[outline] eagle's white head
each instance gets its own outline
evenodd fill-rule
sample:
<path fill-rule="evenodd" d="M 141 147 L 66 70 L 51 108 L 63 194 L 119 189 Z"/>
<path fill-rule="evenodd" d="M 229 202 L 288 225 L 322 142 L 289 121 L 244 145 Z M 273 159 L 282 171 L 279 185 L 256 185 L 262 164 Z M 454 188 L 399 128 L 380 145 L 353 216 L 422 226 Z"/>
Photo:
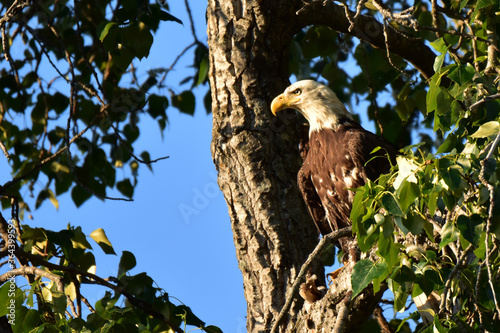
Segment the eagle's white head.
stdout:
<path fill-rule="evenodd" d="M 289 108 L 297 110 L 308 120 L 310 127 L 310 133 L 314 131 L 318 131 L 325 128 L 330 128 L 336 130 L 341 120 L 346 119 L 353 120 L 352 116 L 331 89 L 325 85 L 312 80 L 302 80 L 291 85 L 281 94 L 272 100 L 271 111 L 275 116 L 278 111 Z"/>

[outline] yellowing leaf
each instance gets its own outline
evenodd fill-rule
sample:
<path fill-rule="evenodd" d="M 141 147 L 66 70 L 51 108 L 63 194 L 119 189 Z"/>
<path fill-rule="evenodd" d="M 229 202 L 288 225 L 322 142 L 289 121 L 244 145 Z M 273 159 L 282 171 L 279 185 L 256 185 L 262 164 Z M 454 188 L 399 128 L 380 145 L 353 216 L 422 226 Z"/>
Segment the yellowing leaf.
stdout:
<path fill-rule="evenodd" d="M 492 136 L 496 136 L 499 132 L 500 130 L 500 126 L 499 122 L 495 121 L 490 121 L 480 126 L 478 130 L 475 133 L 471 135 L 471 137 L 476 138 L 484 138 Z"/>
<path fill-rule="evenodd" d="M 116 254 L 113 248 L 111 243 L 107 237 L 104 230 L 102 228 L 98 228 L 91 233 L 90 236 L 102 249 L 106 254 Z"/>
<path fill-rule="evenodd" d="M 76 288 L 73 282 L 71 281 L 70 283 L 66 285 L 64 290 L 66 295 L 70 296 L 70 297 L 73 302 L 76 298 Z"/>
<path fill-rule="evenodd" d="M 48 190 L 48 197 L 50 201 L 54 206 L 56 209 L 57 211 L 59 207 L 59 203 L 53 192 L 49 189 Z"/>
<path fill-rule="evenodd" d="M 118 24 L 114 22 L 110 22 L 106 24 L 102 30 L 99 37 L 101 43 L 108 34 L 110 30 L 116 27 L 118 27 Z"/>
<path fill-rule="evenodd" d="M 413 183 L 417 183 L 417 180 L 415 176 L 415 173 L 419 166 L 413 161 L 402 156 L 397 156 L 396 161 L 399 169 L 398 174 L 394 182 L 394 188 L 398 190 L 404 180 Z"/>

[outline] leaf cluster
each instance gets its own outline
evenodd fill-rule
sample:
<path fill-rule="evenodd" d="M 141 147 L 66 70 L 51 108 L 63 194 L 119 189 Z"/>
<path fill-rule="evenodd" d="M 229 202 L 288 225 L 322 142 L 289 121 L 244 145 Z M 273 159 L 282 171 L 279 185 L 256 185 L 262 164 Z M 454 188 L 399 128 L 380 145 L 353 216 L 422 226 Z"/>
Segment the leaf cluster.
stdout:
<path fill-rule="evenodd" d="M 193 313 L 190 308 L 182 304 L 176 305 L 165 291 L 155 285 L 154 280 L 145 273 L 131 274 L 130 272 L 136 265 L 136 257 L 126 250 L 121 255 L 116 276 L 105 279 L 96 276 L 96 263 L 89 237 L 108 255 L 116 255 L 111 243 L 102 229 L 96 229 L 87 237 L 80 227 L 72 227 L 68 225 L 67 229 L 55 232 L 41 228 L 30 228 L 25 225 L 22 237 L 22 247 L 15 253 L 20 259 L 27 258 L 41 269 L 30 282 L 29 287 L 21 289 L 14 282 L 6 282 L 0 288 L 0 316 L 13 315 L 6 317 L 16 324 L 12 326 L 13 332 L 150 332 L 184 332 L 188 325 L 200 328 L 207 332 L 221 332 L 216 326 L 208 326 Z M 99 285 L 110 289 L 92 306 L 84 296 L 87 289 L 84 285 Z M 88 308 L 87 315 L 82 314 L 82 302 Z M 11 304 L 14 305 L 15 313 L 10 312 Z"/>
<path fill-rule="evenodd" d="M 393 310 L 406 313 L 406 317 L 390 323 L 394 331 L 408 331 L 435 332 L 496 330 L 500 313 L 498 281 L 500 264 L 498 247 L 500 234 L 498 226 L 500 213 L 499 175 L 499 101 L 498 24 L 498 1 L 443 1 L 440 5 L 430 2 L 419 2 L 412 6 L 404 1 L 374 1 L 350 4 L 353 13 L 382 17 L 384 29 L 392 30 L 416 43 L 424 43 L 436 53 L 433 76 L 426 81 L 409 62 L 390 51 L 392 40 L 385 40 L 386 49 L 375 48 L 366 42 L 355 39 L 348 33 L 340 33 L 324 26 L 309 26 L 294 37 L 290 50 L 289 70 L 299 79 L 310 78 L 326 81 L 344 103 L 358 114 L 365 114 L 375 123 L 375 131 L 402 149 L 391 172 L 357 189 L 352 208 L 351 218 L 360 250 L 370 255 L 356 263 L 352 277 L 353 296 L 371 284 L 375 291 L 387 287 L 393 292 Z M 420 318 L 426 312 L 407 314 L 411 299 L 420 295 L 437 299 L 437 307 L 426 311 L 431 317 L 425 325 Z M 416 321 L 419 326 L 408 326 L 409 321 Z M 355 24 L 356 17 L 348 17 Z"/>
<path fill-rule="evenodd" d="M 194 42 L 185 48 L 169 68 L 152 68 L 143 75 L 137 64 L 148 56 L 161 22 L 167 22 L 166 27 L 183 23 L 170 13 L 167 3 L 130 0 L 63 1 L 41 0 L 27 1 L 1 1 L 1 20 L 2 56 L 0 60 L 0 147 L 11 171 L 12 179 L 0 185 L 0 199 L 3 211 L 11 209 L 9 222 L 0 211 L 0 241 L 1 267 L 9 269 L 0 278 L 0 317 L 8 318 L 12 313 L 9 307 L 14 301 L 15 323 L 10 325 L 14 332 L 182 332 L 193 326 L 209 332 L 221 332 L 216 326 L 207 326 L 186 306 L 174 301 L 146 273 L 130 274 L 136 263 L 134 254 L 124 251 L 121 257 L 116 276 L 105 279 L 96 275 L 96 257 L 89 240 L 93 239 L 107 255 L 116 254 L 103 229 L 97 229 L 87 237 L 79 226 L 69 226 L 66 230 L 54 231 L 21 223 L 26 215 L 48 200 L 58 209 L 60 195 L 69 194 L 77 207 L 92 198 L 132 201 L 141 163 L 152 171 L 152 163 L 168 157 L 151 158 L 149 151 L 137 152 L 133 147 L 144 130 L 138 124 L 146 117 L 156 120 L 162 133 L 168 123 L 167 108 L 172 106 L 192 116 L 195 106 L 193 88 L 207 82 L 208 64 L 207 48 L 193 35 Z M 179 84 L 191 83 L 190 88 L 180 93 L 166 94 L 167 75 L 188 50 L 192 50 L 194 74 Z M 98 285 L 106 294 L 93 305 L 84 296 L 90 285 Z M 14 283 L 15 276 L 24 276 L 29 284 Z"/>

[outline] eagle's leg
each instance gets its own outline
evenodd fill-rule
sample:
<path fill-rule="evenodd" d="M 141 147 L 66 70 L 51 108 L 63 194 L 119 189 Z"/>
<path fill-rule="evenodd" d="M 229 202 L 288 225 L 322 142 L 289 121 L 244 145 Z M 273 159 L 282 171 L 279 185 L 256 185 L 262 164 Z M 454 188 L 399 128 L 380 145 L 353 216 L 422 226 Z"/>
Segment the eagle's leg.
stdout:
<path fill-rule="evenodd" d="M 358 260 L 358 249 L 357 242 L 353 239 L 351 240 L 349 240 L 349 261 L 353 262 L 351 263 L 356 263 Z"/>
<path fill-rule="evenodd" d="M 333 272 L 326 274 L 328 280 L 330 285 L 334 279 L 339 275 L 345 266 L 347 266 L 351 261 L 354 265 L 358 260 L 358 249 L 357 244 L 355 240 L 349 237 L 339 240 L 341 247 L 344 251 L 344 255 L 342 259 L 343 265 Z"/>

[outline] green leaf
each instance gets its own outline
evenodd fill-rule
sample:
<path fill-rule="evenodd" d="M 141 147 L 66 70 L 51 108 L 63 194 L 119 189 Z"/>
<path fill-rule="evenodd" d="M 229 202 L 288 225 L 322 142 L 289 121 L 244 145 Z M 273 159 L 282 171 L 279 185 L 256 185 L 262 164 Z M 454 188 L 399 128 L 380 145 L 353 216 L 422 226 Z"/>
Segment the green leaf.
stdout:
<path fill-rule="evenodd" d="M 396 311 L 400 311 L 404 309 L 406 304 L 406 301 L 409 295 L 408 289 L 407 291 L 406 288 L 406 283 L 402 285 L 398 284 L 398 283 L 391 279 L 389 279 L 389 282 L 392 282 L 393 287 L 392 288 L 394 295 L 394 310 Z"/>
<path fill-rule="evenodd" d="M 403 218 L 402 221 L 403 225 L 414 235 L 419 236 L 423 229 L 425 224 L 428 223 L 425 219 L 420 216 L 419 214 L 412 212 L 408 214 L 407 218 Z"/>
<path fill-rule="evenodd" d="M 7 280 L 4 284 L 0 286 L 0 316 L 4 316 L 8 314 L 9 312 L 9 307 L 14 308 L 15 308 L 15 299 L 8 293 L 12 293 L 11 288 L 16 288 L 15 281 L 16 280 Z"/>
<path fill-rule="evenodd" d="M 64 293 L 70 297 L 73 302 L 75 300 L 77 296 L 76 287 L 73 281 L 72 281 L 65 283 Z"/>
<path fill-rule="evenodd" d="M 118 24 L 114 22 L 108 22 L 103 28 L 99 35 L 99 39 L 102 43 L 104 40 L 111 30 L 118 26 Z"/>
<path fill-rule="evenodd" d="M 353 221 L 353 232 L 357 232 L 357 231 L 356 227 L 357 223 L 361 221 L 361 217 L 365 214 L 366 208 L 364 204 L 365 194 L 366 190 L 362 187 L 357 190 L 355 195 L 353 201 L 350 217 L 351 221 Z"/>
<path fill-rule="evenodd" d="M 385 192 L 381 199 L 381 203 L 388 213 L 389 213 L 396 216 L 402 216 L 404 215 L 398 202 L 393 194 L 389 192 Z"/>
<path fill-rule="evenodd" d="M 495 4 L 496 2 L 493 0 L 478 0 L 476 4 L 476 10 L 479 10 L 491 5 Z"/>
<path fill-rule="evenodd" d="M 122 41 L 126 41 L 127 48 L 130 48 L 134 50 L 133 55 L 139 59 L 141 59 L 148 56 L 153 42 L 154 38 L 149 29 L 144 23 L 140 22 L 139 23 L 133 24 L 121 30 Z"/>
<path fill-rule="evenodd" d="M 416 276 L 413 272 L 408 266 L 403 265 L 395 269 L 395 271 L 391 274 L 390 279 L 394 280 L 396 282 L 401 285 L 407 282 L 413 282 L 416 280 Z"/>
<path fill-rule="evenodd" d="M 147 112 L 155 119 L 158 117 L 162 117 L 165 118 L 166 116 L 166 110 L 169 104 L 168 101 L 167 97 L 163 96 L 159 96 L 155 94 L 151 94 L 148 99 L 148 105 L 149 107 Z"/>
<path fill-rule="evenodd" d="M 172 105 L 178 109 L 183 113 L 189 114 L 190 115 L 194 115 L 195 107 L 195 97 L 194 95 L 191 91 L 187 90 L 178 95 L 176 95 L 172 96 Z"/>
<path fill-rule="evenodd" d="M 498 134 L 500 130 L 500 123 L 497 121 L 490 121 L 480 126 L 478 130 L 473 134 L 472 133 L 471 137 L 476 138 L 483 138 L 490 137 L 498 135 Z"/>
<path fill-rule="evenodd" d="M 475 74 L 475 70 L 473 66 L 469 63 L 465 64 L 467 65 L 460 65 L 458 66 L 447 75 L 449 78 L 460 85 L 464 85 L 472 80 Z"/>
<path fill-rule="evenodd" d="M 455 164 L 454 165 L 450 165 L 447 169 L 439 169 L 439 174 L 451 191 L 455 192 L 458 188 L 459 189 L 462 182 L 462 177 L 461 173 L 462 169 L 459 165 Z"/>
<path fill-rule="evenodd" d="M 434 74 L 429 84 L 429 88 L 426 95 L 426 105 L 427 111 L 426 109 L 427 114 L 428 114 L 433 111 L 437 108 L 437 96 L 441 89 L 440 85 L 441 79 L 441 75 L 438 74 L 440 73 L 435 73 L 437 74 Z"/>
<path fill-rule="evenodd" d="M 32 308 L 34 304 L 33 301 L 33 296 L 38 286 L 38 281 L 36 281 L 31 284 L 30 290 L 26 297 L 26 305 L 31 308 Z"/>
<path fill-rule="evenodd" d="M 120 259 L 118 271 L 117 276 L 118 279 L 122 278 L 126 273 L 128 271 L 132 269 L 136 266 L 136 261 L 135 257 L 131 252 L 127 251 L 123 251 Z"/>
<path fill-rule="evenodd" d="M 430 44 L 434 49 L 440 53 L 445 53 L 449 47 L 442 37 L 431 42 L 430 43 Z"/>
<path fill-rule="evenodd" d="M 388 270 L 392 270 L 397 261 L 399 253 L 399 249 L 394 242 L 392 235 L 389 237 L 382 236 L 378 238 L 377 249 L 378 247 L 378 254 L 385 259 L 388 267 Z"/>
<path fill-rule="evenodd" d="M 134 188 L 129 179 L 128 178 L 124 180 L 117 183 L 116 185 L 118 190 L 125 196 L 129 198 L 132 198 L 134 190 Z"/>
<path fill-rule="evenodd" d="M 45 190 L 40 191 L 36 201 L 35 208 L 39 208 L 43 202 L 47 199 L 52 203 L 54 207 L 55 207 L 57 211 L 59 207 L 59 203 L 53 192 L 49 189 L 45 189 Z"/>
<path fill-rule="evenodd" d="M 209 62 L 208 55 L 206 55 L 202 60 L 200 64 L 197 81 L 195 85 L 197 86 L 203 83 L 206 79 L 208 74 L 209 66 Z"/>
<path fill-rule="evenodd" d="M 439 245 L 440 250 L 441 249 L 448 244 L 457 240 L 460 233 L 459 230 L 455 227 L 454 222 L 450 220 L 443 226 L 441 234 L 442 235 L 442 239 Z"/>
<path fill-rule="evenodd" d="M 116 255 L 111 243 L 107 237 L 104 230 L 102 228 L 98 228 L 91 233 L 90 236 L 101 248 L 106 254 L 112 254 Z"/>
<path fill-rule="evenodd" d="M 433 66 L 433 68 L 435 72 L 439 72 L 441 69 L 445 59 L 446 53 L 441 53 L 443 54 L 438 55 L 435 59 Z"/>
<path fill-rule="evenodd" d="M 413 204 L 416 203 L 416 199 L 420 196 L 420 190 L 419 185 L 413 182 L 404 181 L 398 191 L 398 196 L 400 205 L 403 212 L 406 212 L 409 207 Z"/>
<path fill-rule="evenodd" d="M 86 235 L 82 232 L 82 228 L 79 226 L 72 230 L 73 234 L 73 236 L 71 239 L 73 247 L 73 248 L 80 249 L 92 249 L 91 245 L 90 244 L 87 240 Z"/>
<path fill-rule="evenodd" d="M 184 305 L 180 305 L 176 307 L 175 312 L 176 314 L 180 315 L 185 316 L 185 320 L 187 325 L 190 325 L 198 327 L 203 327 L 205 324 L 201 319 L 196 316 L 188 306 Z"/>
<path fill-rule="evenodd" d="M 368 259 L 362 259 L 356 263 L 353 269 L 353 273 L 351 278 L 352 290 L 353 293 L 352 298 L 356 296 L 365 288 L 375 279 L 383 275 L 387 268 L 387 264 L 384 262 L 374 263 Z"/>
<path fill-rule="evenodd" d="M 394 182 L 394 188 L 398 190 L 405 179 L 408 182 L 417 183 L 417 179 L 415 174 L 419 166 L 412 160 L 408 158 L 401 156 L 397 156 L 396 159 L 398 170 L 397 176 Z"/>
<path fill-rule="evenodd" d="M 20 333 L 29 332 L 33 329 L 37 327 L 41 324 L 40 319 L 40 313 L 33 309 L 28 309 L 23 306 L 16 310 L 15 325 L 12 325 L 11 327 L 14 333 Z"/>
<path fill-rule="evenodd" d="M 165 21 L 173 21 L 178 23 L 182 25 L 183 25 L 183 22 L 181 20 L 174 16 L 170 14 L 169 13 L 162 10 L 160 13 L 160 20 Z"/>
<path fill-rule="evenodd" d="M 215 326 L 211 325 L 204 327 L 203 330 L 208 333 L 223 333 L 221 329 Z"/>
<path fill-rule="evenodd" d="M 484 221 L 479 214 L 474 214 L 469 217 L 465 215 L 460 215 L 457 219 L 457 226 L 460 231 L 461 235 L 469 242 L 478 247 L 481 236 L 483 232 L 484 226 Z"/>
<path fill-rule="evenodd" d="M 79 207 L 87 200 L 92 196 L 91 194 L 78 185 L 72 188 L 71 195 L 73 201 L 77 207 Z"/>
<path fill-rule="evenodd" d="M 420 319 L 420 315 L 418 311 L 415 311 L 411 313 L 407 318 L 403 319 L 397 328 L 396 332 L 407 332 L 404 330 L 405 324 L 408 320 L 413 320 L 416 322 Z M 406 325 L 408 325 L 407 323 Z M 411 330 L 410 331 L 411 333 Z"/>

